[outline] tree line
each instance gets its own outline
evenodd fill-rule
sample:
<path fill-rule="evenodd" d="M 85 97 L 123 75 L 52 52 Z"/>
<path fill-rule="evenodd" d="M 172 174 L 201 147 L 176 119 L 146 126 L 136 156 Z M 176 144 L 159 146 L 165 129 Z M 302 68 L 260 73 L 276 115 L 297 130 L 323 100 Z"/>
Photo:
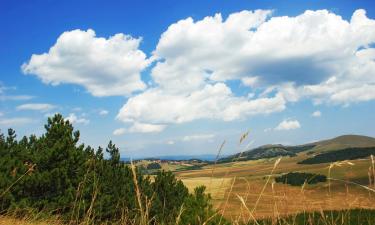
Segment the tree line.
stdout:
<path fill-rule="evenodd" d="M 153 179 L 142 174 L 137 168 L 133 168 L 121 161 L 119 149 L 110 141 L 106 148 L 99 147 L 96 149 L 79 142 L 80 132 L 75 130 L 70 122 L 64 119 L 59 113 L 52 117 L 48 118 L 44 134 L 38 137 L 34 135 L 18 139 L 14 130 L 9 128 L 7 135 L 0 132 L 0 213 L 12 212 L 20 216 L 30 213 L 45 213 L 59 216 L 65 221 L 78 224 L 84 220 L 92 223 L 121 221 L 127 224 L 175 224 L 177 219 L 180 224 L 203 224 L 206 220 L 208 224 L 216 224 L 220 217 L 212 207 L 209 195 L 205 194 L 205 186 L 196 188 L 191 194 L 181 181 L 177 180 L 171 172 L 160 171 Z"/>
<path fill-rule="evenodd" d="M 311 164 L 328 163 L 332 162 L 357 159 L 369 157 L 371 155 L 375 155 L 375 147 L 358 147 L 356 148 L 349 148 L 338 150 L 321 153 L 310 158 L 308 158 L 300 162 L 297 163 L 301 164 Z"/>

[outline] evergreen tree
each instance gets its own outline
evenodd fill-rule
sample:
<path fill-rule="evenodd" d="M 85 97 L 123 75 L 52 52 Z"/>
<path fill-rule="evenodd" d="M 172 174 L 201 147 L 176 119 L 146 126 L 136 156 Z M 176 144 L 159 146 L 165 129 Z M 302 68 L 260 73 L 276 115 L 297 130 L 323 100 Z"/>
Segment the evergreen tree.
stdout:
<path fill-rule="evenodd" d="M 146 206 L 142 210 L 148 209 L 148 216 L 152 224 L 174 224 L 182 208 L 186 209 L 181 217 L 181 224 L 200 224 L 210 218 L 214 221 L 213 212 L 209 196 L 204 193 L 204 187 L 197 188 L 193 194 L 189 194 L 188 190 L 181 181 L 177 180 L 171 172 L 159 171 L 153 182 L 136 170 L 135 177 L 131 168 L 120 160 L 120 150 L 110 141 L 104 152 L 108 154 L 108 160 L 104 154 L 103 148 L 99 147 L 96 151 L 92 148 L 79 143 L 80 131 L 75 131 L 71 123 L 58 114 L 48 120 L 45 126 L 46 133 L 39 137 L 33 136 L 21 138 L 18 142 L 15 130 L 9 129 L 6 138 L 0 131 L 0 212 L 12 211 L 22 215 L 28 213 L 30 209 L 39 212 L 57 214 L 63 218 L 77 224 L 84 219 L 94 222 L 105 221 L 116 222 L 125 218 L 129 221 L 139 221 L 141 214 L 136 193 L 135 179 L 140 193 L 141 205 Z"/>

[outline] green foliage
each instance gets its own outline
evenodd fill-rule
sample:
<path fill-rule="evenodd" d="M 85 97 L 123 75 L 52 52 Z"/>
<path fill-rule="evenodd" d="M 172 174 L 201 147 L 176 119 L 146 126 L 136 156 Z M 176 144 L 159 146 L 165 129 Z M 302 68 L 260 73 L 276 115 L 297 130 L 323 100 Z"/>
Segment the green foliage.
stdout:
<path fill-rule="evenodd" d="M 49 119 L 45 126 L 46 132 L 41 137 L 31 136 L 17 140 L 15 130 L 9 129 L 7 136 L 0 134 L 0 213 L 12 211 L 22 215 L 31 211 L 57 214 L 67 221 L 75 223 L 79 223 L 84 220 L 89 223 L 104 221 L 114 222 L 119 221 L 140 221 L 141 213 L 137 197 L 135 181 L 140 194 L 141 205 L 145 206 L 151 201 L 148 216 L 151 224 L 170 224 L 175 222 L 180 213 L 181 208 L 188 207 L 180 216 L 180 223 L 185 224 L 198 224 L 214 213 L 208 195 L 204 194 L 204 188 L 197 189 L 194 194 L 190 194 L 182 182 L 177 180 L 171 172 L 159 171 L 153 182 L 136 170 L 134 179 L 132 169 L 121 161 L 119 149 L 110 141 L 105 150 L 100 147 L 96 150 L 79 142 L 80 133 L 74 130 L 73 126 L 59 114 Z M 200 218 L 195 220 L 190 216 Z"/>
<path fill-rule="evenodd" d="M 371 155 L 375 155 L 375 147 L 365 147 L 361 148 L 350 148 L 339 150 L 322 153 L 310 158 L 304 160 L 298 163 L 301 164 L 313 164 L 326 163 L 340 161 L 347 160 L 351 160 L 363 158 L 368 157 Z"/>
<path fill-rule="evenodd" d="M 205 186 L 199 186 L 194 189 L 194 194 L 190 195 L 187 199 L 184 204 L 184 208 L 185 210 L 181 217 L 183 218 L 181 224 L 187 225 L 190 224 L 219 224 L 220 218 L 221 216 L 216 214 L 212 207 L 210 203 L 211 199 L 211 196 L 204 193 L 206 188 Z M 221 218 L 222 219 L 220 224 L 230 224 L 225 219 Z"/>
<path fill-rule="evenodd" d="M 307 173 L 291 172 L 275 178 L 275 181 L 278 183 L 291 184 L 289 185 L 296 186 L 300 186 L 304 184 L 305 182 L 308 184 L 315 184 L 319 182 L 326 182 L 327 179 L 326 176 L 317 174 Z"/>
<path fill-rule="evenodd" d="M 150 170 L 154 170 L 161 169 L 161 167 L 159 163 L 151 163 L 147 165 L 147 169 Z"/>
<path fill-rule="evenodd" d="M 309 150 L 315 147 L 315 145 L 311 144 L 307 144 L 309 145 L 292 146 L 276 145 L 266 145 L 240 153 L 235 154 L 221 159 L 217 162 L 222 163 L 223 163 L 235 161 L 239 161 L 254 160 L 266 158 L 272 158 L 280 156 L 288 156 L 292 157 L 296 156 L 297 153 Z"/>
<path fill-rule="evenodd" d="M 174 176 L 170 171 L 166 172 L 162 171 L 163 172 L 158 172 L 152 185 L 154 191 L 156 195 L 155 196 L 154 203 L 152 209 L 152 211 L 156 216 L 158 220 L 164 223 L 168 223 L 174 221 L 177 216 L 179 212 L 180 208 L 189 194 L 187 189 L 182 182 L 183 181 L 176 180 Z"/>

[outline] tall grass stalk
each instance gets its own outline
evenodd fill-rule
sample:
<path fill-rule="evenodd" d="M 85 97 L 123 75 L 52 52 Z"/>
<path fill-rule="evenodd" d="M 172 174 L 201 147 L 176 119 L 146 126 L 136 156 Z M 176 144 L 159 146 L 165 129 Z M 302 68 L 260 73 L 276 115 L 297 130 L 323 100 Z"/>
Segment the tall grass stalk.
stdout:
<path fill-rule="evenodd" d="M 209 191 L 212 191 L 212 182 L 214 171 L 216 167 L 217 161 L 218 161 L 221 154 L 223 148 L 226 142 L 225 139 L 222 144 L 220 146 L 217 153 L 214 163 L 213 167 L 212 165 L 211 176 L 209 186 Z"/>
<path fill-rule="evenodd" d="M 133 179 L 135 187 L 136 194 L 137 200 L 139 206 L 140 216 L 140 225 L 147 225 L 148 220 L 147 216 L 147 212 L 146 214 L 143 209 L 141 197 L 141 193 L 139 188 L 137 179 L 136 170 L 135 166 L 131 160 L 131 168 L 133 175 Z"/>
<path fill-rule="evenodd" d="M 34 169 L 36 165 L 34 164 L 30 166 L 26 172 L 22 175 L 7 188 L 0 194 L 0 199 L 9 191 L 10 191 L 12 187 L 20 181 L 27 175 L 33 171 L 34 171 Z"/>

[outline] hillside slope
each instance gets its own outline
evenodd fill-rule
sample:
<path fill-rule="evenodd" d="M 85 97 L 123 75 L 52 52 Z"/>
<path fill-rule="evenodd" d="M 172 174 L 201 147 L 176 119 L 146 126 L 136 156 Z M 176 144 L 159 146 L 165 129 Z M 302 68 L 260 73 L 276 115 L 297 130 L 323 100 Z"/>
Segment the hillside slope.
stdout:
<path fill-rule="evenodd" d="M 375 147 L 375 138 L 366 136 L 356 135 L 343 135 L 331 139 L 319 141 L 302 145 L 292 146 L 285 146 L 280 144 L 270 145 L 266 145 L 255 148 L 250 150 L 225 157 L 220 159 L 219 163 L 229 162 L 235 160 L 240 161 L 261 159 L 264 158 L 271 158 L 279 156 L 290 156 L 292 157 L 297 155 L 297 153 L 307 151 L 314 154 L 319 153 L 340 150 L 348 148 L 354 148 Z"/>
<path fill-rule="evenodd" d="M 375 146 L 375 138 L 366 136 L 356 135 L 343 135 L 335 138 L 312 143 L 316 146 L 311 150 L 315 153 L 325 152 L 330 151 L 339 150 L 349 148 L 356 148 L 371 147 Z"/>

